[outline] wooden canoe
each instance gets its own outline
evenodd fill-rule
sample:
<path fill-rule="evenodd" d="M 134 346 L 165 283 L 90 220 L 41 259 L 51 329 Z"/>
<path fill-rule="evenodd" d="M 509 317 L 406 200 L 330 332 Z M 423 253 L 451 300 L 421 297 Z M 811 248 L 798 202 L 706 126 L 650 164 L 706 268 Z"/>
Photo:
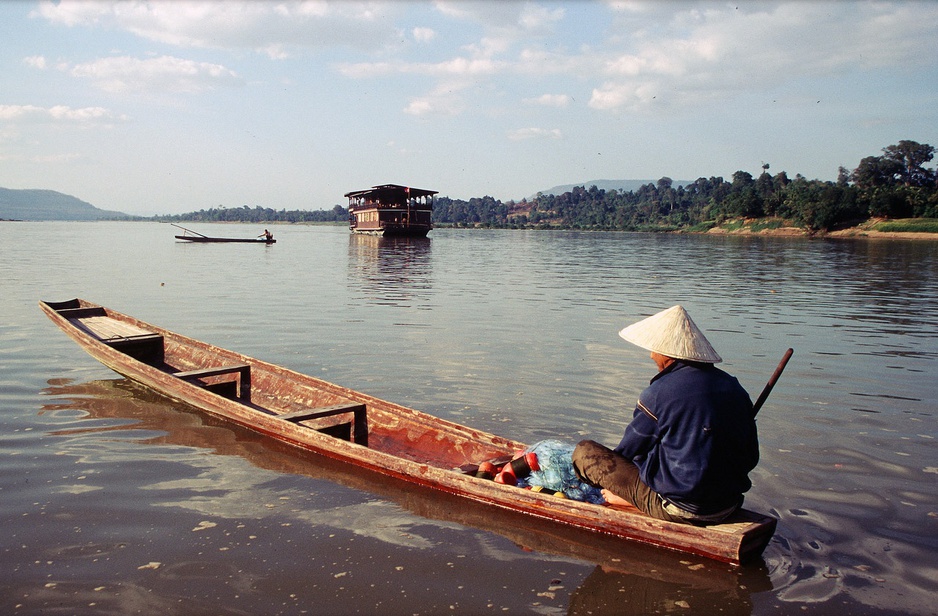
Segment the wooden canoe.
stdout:
<path fill-rule="evenodd" d="M 423 488 L 438 490 L 524 516 L 534 525 L 545 521 L 598 533 L 613 539 L 628 539 L 738 565 L 758 558 L 772 537 L 777 519 L 743 509 L 724 524 L 701 527 L 652 519 L 633 509 L 605 506 L 570 500 L 477 478 L 470 470 L 483 461 L 503 460 L 526 448 L 525 444 L 463 426 L 347 388 L 171 332 L 85 300 L 77 299 L 63 302 L 39 302 L 46 315 L 89 354 L 113 370 L 164 395 L 283 442 Z"/>
<path fill-rule="evenodd" d="M 250 243 L 271 244 L 276 243 L 275 238 L 267 239 L 263 237 L 257 238 L 233 238 L 219 237 L 199 236 L 175 235 L 175 239 L 197 243 Z"/>
<path fill-rule="evenodd" d="M 636 578 L 636 584 L 664 584 L 673 590 L 674 585 L 706 591 L 718 601 L 750 603 L 749 595 L 773 590 L 768 567 L 762 563 L 740 567 L 636 542 L 613 540 L 601 534 L 551 522 L 533 523 L 529 516 L 439 491 L 396 480 L 314 452 L 301 450 L 278 440 L 258 435 L 239 425 L 204 413 L 188 405 L 169 402 L 164 396 L 131 380 L 116 377 L 81 381 L 54 379 L 42 391 L 46 400 L 39 412 L 67 409 L 82 410 L 89 419 L 121 419 L 123 428 L 160 432 L 159 444 L 203 449 L 224 456 L 236 456 L 261 469 L 331 482 L 374 496 L 395 504 L 403 510 L 423 518 L 485 530 L 508 539 L 521 549 L 591 562 L 604 572 L 620 572 Z M 201 414 L 201 420 L 193 420 L 191 414 Z M 126 425 L 128 419 L 135 421 L 134 426 Z"/>

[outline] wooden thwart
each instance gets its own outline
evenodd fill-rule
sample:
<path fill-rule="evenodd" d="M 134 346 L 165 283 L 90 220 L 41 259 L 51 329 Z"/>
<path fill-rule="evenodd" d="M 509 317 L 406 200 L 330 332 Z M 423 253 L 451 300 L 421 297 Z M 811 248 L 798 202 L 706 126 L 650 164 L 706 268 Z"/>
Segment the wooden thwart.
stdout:
<path fill-rule="evenodd" d="M 94 307 L 82 307 L 61 309 L 57 311 L 64 317 L 69 319 L 84 318 L 94 316 L 106 317 L 106 310 L 102 307 L 96 306 Z"/>
<path fill-rule="evenodd" d="M 249 403 L 251 399 L 251 376 L 250 365 L 246 364 L 236 364 L 232 365 L 213 367 L 189 370 L 173 373 L 175 377 L 187 380 L 193 380 L 232 373 L 239 372 L 239 397 L 244 403 Z"/>
<path fill-rule="evenodd" d="M 353 429 L 353 441 L 358 444 L 367 447 L 368 433 L 366 410 L 366 405 L 359 403 L 343 403 L 330 406 L 301 410 L 278 415 L 278 418 L 295 423 L 347 413 L 353 413 L 352 425 Z"/>
<path fill-rule="evenodd" d="M 164 362 L 165 357 L 164 336 L 154 333 L 112 338 L 102 341 L 107 345 L 151 366 L 158 366 Z"/>

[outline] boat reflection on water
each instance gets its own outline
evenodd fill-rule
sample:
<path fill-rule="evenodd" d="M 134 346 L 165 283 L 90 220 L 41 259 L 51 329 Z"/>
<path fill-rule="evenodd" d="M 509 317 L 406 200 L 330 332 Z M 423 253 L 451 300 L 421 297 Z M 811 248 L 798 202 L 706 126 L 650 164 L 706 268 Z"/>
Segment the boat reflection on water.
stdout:
<path fill-rule="evenodd" d="M 431 250 L 432 240 L 425 237 L 387 237 L 352 234 L 349 237 L 348 264 L 350 287 L 364 299 L 395 306 L 408 306 L 424 304 L 429 300 L 432 283 Z"/>
<path fill-rule="evenodd" d="M 143 430 L 160 433 L 148 442 L 203 449 L 224 456 L 238 456 L 260 469 L 332 482 L 377 496 L 423 518 L 467 526 L 503 536 L 525 551 L 560 557 L 593 569 L 570 595 L 569 614 L 650 613 L 691 606 L 694 613 L 752 614 L 752 595 L 773 590 L 769 574 L 763 561 L 737 568 L 702 557 L 679 554 L 624 540 L 607 538 L 438 492 L 433 492 L 290 446 L 214 418 L 162 396 L 125 378 L 78 383 L 51 380 L 43 393 L 53 398 L 42 407 L 41 413 L 82 411 L 85 416 L 58 434 L 101 431 L 132 430 L 139 435 Z M 86 429 L 80 425 L 87 420 L 94 425 Z M 484 561 L 486 555 L 467 555 Z"/>

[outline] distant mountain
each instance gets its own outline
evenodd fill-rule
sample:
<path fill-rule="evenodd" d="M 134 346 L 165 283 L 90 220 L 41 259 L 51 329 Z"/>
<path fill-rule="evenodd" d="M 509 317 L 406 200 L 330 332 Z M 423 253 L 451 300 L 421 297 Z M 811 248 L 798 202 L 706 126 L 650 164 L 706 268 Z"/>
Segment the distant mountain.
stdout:
<path fill-rule="evenodd" d="M 649 184 L 657 185 L 658 180 L 593 180 L 574 184 L 560 185 L 540 192 L 545 195 L 559 195 L 571 191 L 574 187 L 581 186 L 585 187 L 587 190 L 594 185 L 599 189 L 608 191 L 615 190 L 622 192 L 630 192 L 637 191 L 641 186 Z M 675 188 L 693 183 L 693 181 L 681 180 L 673 180 L 672 185 Z"/>
<path fill-rule="evenodd" d="M 101 210 L 86 202 L 69 195 L 50 190 L 28 189 L 21 190 L 0 188 L 0 219 L 39 221 L 64 220 L 85 221 L 121 218 L 128 218 L 125 213 Z"/>

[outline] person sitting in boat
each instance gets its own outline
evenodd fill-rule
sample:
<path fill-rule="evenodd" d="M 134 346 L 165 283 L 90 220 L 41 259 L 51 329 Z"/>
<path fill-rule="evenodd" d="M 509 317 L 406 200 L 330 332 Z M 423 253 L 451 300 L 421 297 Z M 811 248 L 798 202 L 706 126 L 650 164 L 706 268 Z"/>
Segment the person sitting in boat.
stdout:
<path fill-rule="evenodd" d="M 757 433 L 750 396 L 736 378 L 713 366 L 722 360 L 683 308 L 675 306 L 623 329 L 619 334 L 625 340 L 649 351 L 659 371 L 639 397 L 633 416 L 618 446 L 612 450 L 592 440 L 581 441 L 573 451 L 573 463 L 577 472 L 586 482 L 601 488 L 607 503 L 613 505 L 630 504 L 654 518 L 690 524 L 718 523 L 731 515 L 742 505 L 743 494 L 752 486 L 747 474 L 757 465 L 759 457 Z"/>
<path fill-rule="evenodd" d="M 262 235 L 266 241 L 272 241 L 273 239 L 273 235 L 266 228 L 264 232 Z"/>

